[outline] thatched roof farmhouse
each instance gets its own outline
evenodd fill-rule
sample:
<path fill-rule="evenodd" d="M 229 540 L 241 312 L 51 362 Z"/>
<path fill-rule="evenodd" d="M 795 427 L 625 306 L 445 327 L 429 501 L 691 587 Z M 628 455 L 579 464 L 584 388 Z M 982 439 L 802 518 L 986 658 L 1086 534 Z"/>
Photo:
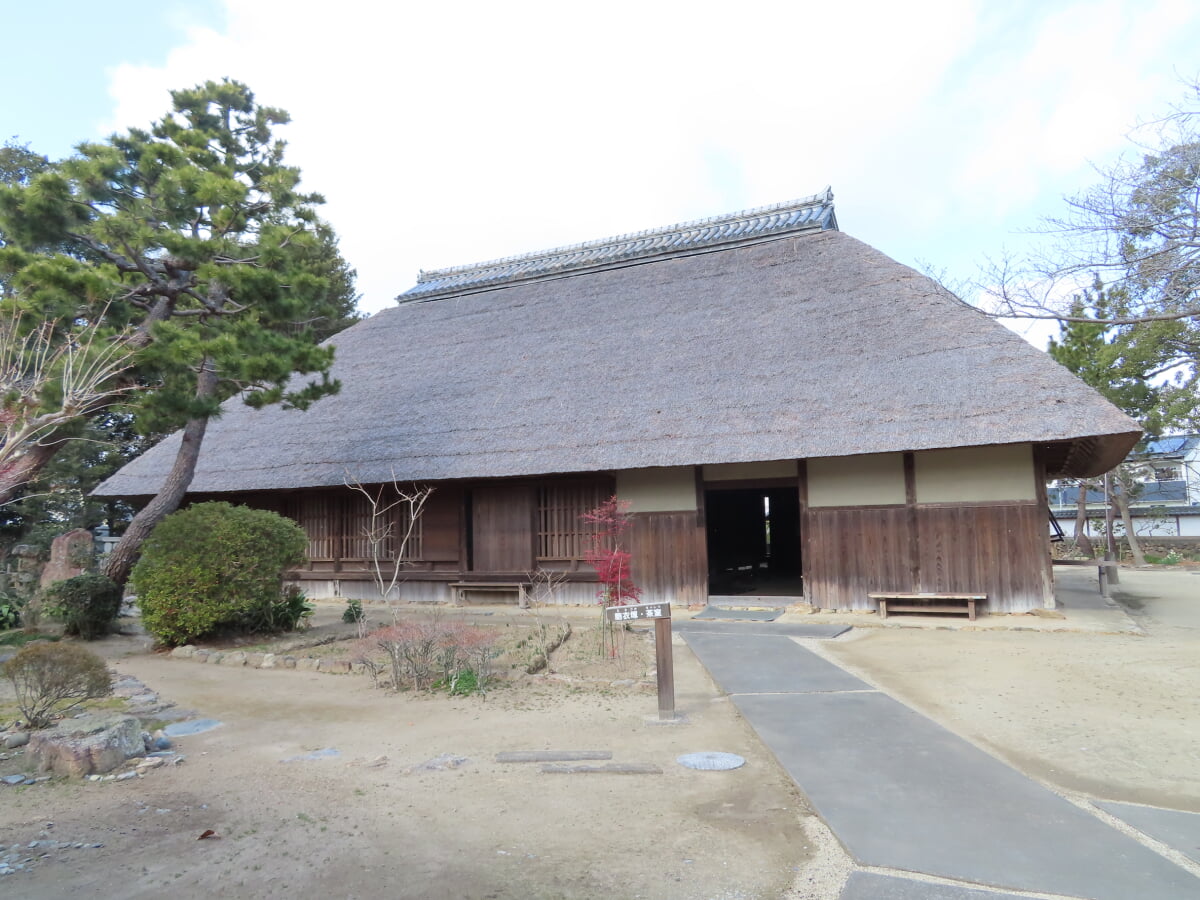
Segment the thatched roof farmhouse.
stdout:
<path fill-rule="evenodd" d="M 827 608 L 866 607 L 869 590 L 986 591 L 992 610 L 1019 611 L 1048 602 L 1046 475 L 1094 475 L 1116 464 L 1136 441 L 1139 427 L 1049 357 L 916 272 L 838 230 L 829 192 L 800 201 L 553 250 L 422 274 L 398 304 L 332 338 L 342 391 L 302 413 L 230 402 L 209 429 L 191 492 L 276 508 L 303 523 L 313 539 L 306 579 L 310 593 L 352 593 L 365 574 L 361 506 L 345 483 L 422 482 L 437 488 L 413 546 L 402 596 L 443 600 L 454 582 L 515 582 L 537 566 L 564 568 L 572 577 L 565 599 L 586 600 L 594 593 L 593 574 L 580 563 L 584 534 L 577 515 L 611 491 L 630 501 L 635 517 L 635 573 L 651 597 L 695 604 L 714 592 L 788 593 Z M 105 482 L 96 493 L 137 498 L 155 494 L 175 456 L 177 437 L 169 438 Z"/>

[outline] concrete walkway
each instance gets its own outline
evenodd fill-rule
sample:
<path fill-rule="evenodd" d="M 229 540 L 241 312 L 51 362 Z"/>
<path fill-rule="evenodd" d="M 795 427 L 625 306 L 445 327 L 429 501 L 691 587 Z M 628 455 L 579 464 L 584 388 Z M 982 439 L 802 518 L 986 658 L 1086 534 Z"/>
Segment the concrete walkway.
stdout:
<path fill-rule="evenodd" d="M 897 873 L 854 873 L 841 898 L 975 898 L 982 887 L 1038 892 L 1091 900 L 1173 900 L 1200 896 L 1200 879 L 916 712 L 796 643 L 790 636 L 762 633 L 771 626 L 757 625 L 752 632 L 683 630 L 682 636 L 805 794 L 858 864 Z M 902 877 L 907 872 L 960 881 L 962 886 L 936 886 Z"/>

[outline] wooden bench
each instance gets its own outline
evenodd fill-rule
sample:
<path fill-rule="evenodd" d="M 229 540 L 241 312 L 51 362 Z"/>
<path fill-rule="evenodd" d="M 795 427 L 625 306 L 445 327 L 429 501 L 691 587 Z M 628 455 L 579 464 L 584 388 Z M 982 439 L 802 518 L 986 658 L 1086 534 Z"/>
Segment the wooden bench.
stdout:
<path fill-rule="evenodd" d="M 449 585 L 454 605 L 462 605 L 463 591 L 493 591 L 514 592 L 518 593 L 518 606 L 523 609 L 529 606 L 528 594 L 529 582 L 456 582 Z"/>
<path fill-rule="evenodd" d="M 1052 566 L 1075 566 L 1096 567 L 1098 571 L 1098 583 L 1101 596 L 1107 599 L 1111 596 L 1110 583 L 1116 581 L 1112 576 L 1116 569 L 1117 563 L 1109 559 L 1085 559 L 1081 560 L 1071 559 L 1052 559 Z"/>
<path fill-rule="evenodd" d="M 976 604 L 987 600 L 987 594 L 919 592 L 911 593 L 869 593 L 867 597 L 877 601 L 880 618 L 886 618 L 889 612 L 966 613 L 972 621 L 976 619 Z"/>

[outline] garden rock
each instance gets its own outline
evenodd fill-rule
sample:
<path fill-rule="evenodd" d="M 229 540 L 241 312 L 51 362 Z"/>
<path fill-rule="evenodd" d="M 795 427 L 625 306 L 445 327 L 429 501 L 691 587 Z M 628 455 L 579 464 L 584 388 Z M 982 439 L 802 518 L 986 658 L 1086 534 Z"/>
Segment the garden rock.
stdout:
<path fill-rule="evenodd" d="M 196 648 L 191 645 L 182 645 L 184 646 L 175 647 L 170 654 L 172 658 L 179 658 L 186 659 L 193 658 L 196 654 Z"/>
<path fill-rule="evenodd" d="M 223 656 L 220 662 L 221 665 L 232 666 L 245 666 L 247 658 L 246 653 L 242 651 L 234 651 Z"/>
<path fill-rule="evenodd" d="M 276 656 L 273 652 L 264 654 L 259 667 L 265 669 L 275 668 L 277 664 L 276 660 Z"/>
<path fill-rule="evenodd" d="M 87 571 L 93 557 L 93 538 L 90 532 L 84 529 L 76 529 L 55 538 L 51 544 L 50 559 L 44 567 L 40 581 L 40 587 L 45 588 L 58 581 L 65 580 L 82 574 Z"/>
<path fill-rule="evenodd" d="M 10 733 L 4 736 L 3 745 L 4 749 L 15 749 L 26 745 L 29 741 L 29 733 L 20 731 Z"/>
<path fill-rule="evenodd" d="M 121 714 L 101 714 L 65 721 L 56 728 L 37 732 L 30 739 L 27 752 L 28 756 L 41 772 L 80 777 L 91 774 L 109 772 L 121 765 L 128 759 L 146 753 L 139 721 L 135 717 Z"/>

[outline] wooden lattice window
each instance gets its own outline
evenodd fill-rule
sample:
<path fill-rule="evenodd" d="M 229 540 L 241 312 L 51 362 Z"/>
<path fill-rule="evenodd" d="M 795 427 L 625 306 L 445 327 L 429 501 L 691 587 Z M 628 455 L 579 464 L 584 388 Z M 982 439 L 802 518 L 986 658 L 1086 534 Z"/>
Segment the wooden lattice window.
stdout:
<path fill-rule="evenodd" d="M 373 558 L 372 544 L 378 542 L 379 560 L 392 560 L 394 541 L 394 529 L 389 529 L 386 522 L 372 519 L 371 508 L 365 497 L 355 494 L 343 499 L 343 559 L 368 560 Z"/>
<path fill-rule="evenodd" d="M 560 481 L 543 483 L 538 490 L 538 560 L 583 560 L 596 528 L 582 519 L 584 514 L 590 512 L 608 496 L 610 488 L 599 481 Z"/>
<path fill-rule="evenodd" d="M 410 561 L 423 560 L 423 550 L 422 517 L 418 516 L 414 522 L 412 518 L 412 506 L 408 503 L 402 503 L 396 510 L 394 529 L 395 538 L 392 551 L 394 554 L 394 548 L 403 538 L 407 532 L 408 540 L 404 548 L 402 559 Z"/>
<path fill-rule="evenodd" d="M 402 559 L 411 561 L 422 559 L 422 530 L 420 517 L 413 523 L 411 505 L 405 502 L 395 503 L 396 497 L 391 487 L 369 488 L 376 506 L 363 495 L 356 493 L 344 499 L 343 519 L 344 537 L 343 560 L 374 560 L 377 554 L 380 561 L 394 561 L 397 549 L 408 535 Z"/>
<path fill-rule="evenodd" d="M 400 504 L 388 512 L 373 519 L 371 504 L 361 495 L 340 496 L 329 494 L 315 494 L 298 497 L 289 504 L 290 517 L 304 529 L 309 539 L 308 556 L 311 561 L 372 560 L 376 551 L 381 561 L 392 561 L 396 548 L 410 527 L 412 511 L 407 504 Z M 421 520 L 419 516 L 409 535 L 403 559 L 420 561 L 422 550 Z M 373 528 L 378 541 L 378 550 L 373 550 Z M 388 504 L 385 490 L 380 509 Z"/>
<path fill-rule="evenodd" d="M 337 559 L 340 553 L 341 521 L 339 498 L 326 495 L 310 495 L 301 497 L 293 501 L 291 517 L 303 528 L 308 537 L 308 559 L 315 561 L 329 561 Z"/>

